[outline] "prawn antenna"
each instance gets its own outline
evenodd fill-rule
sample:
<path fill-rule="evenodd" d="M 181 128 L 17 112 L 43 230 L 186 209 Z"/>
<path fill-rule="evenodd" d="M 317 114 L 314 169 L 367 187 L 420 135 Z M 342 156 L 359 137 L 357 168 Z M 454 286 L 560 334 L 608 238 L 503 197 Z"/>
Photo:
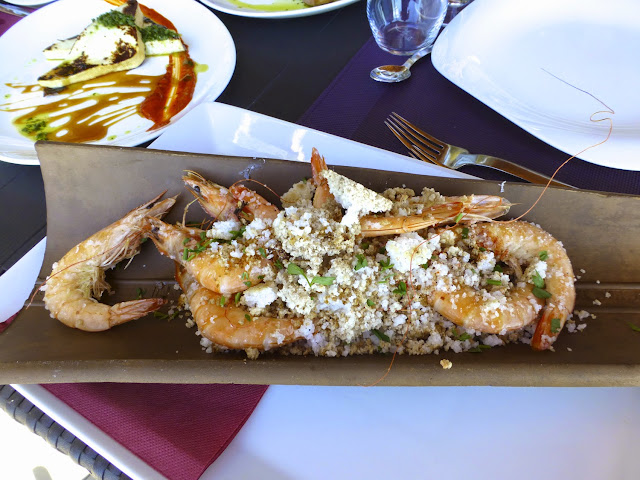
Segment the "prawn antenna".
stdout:
<path fill-rule="evenodd" d="M 566 159 L 554 172 L 535 202 L 522 215 L 510 220 L 504 222 L 506 223 L 513 222 L 522 218 L 530 212 L 535 207 L 546 192 L 549 187 L 551 182 L 557 174 L 568 162 L 587 151 L 591 149 L 599 146 L 607 142 L 611 136 L 613 128 L 613 120 L 610 116 L 615 114 L 615 111 L 600 99 L 591 93 L 572 84 L 543 68 L 543 71 L 563 83 L 589 96 L 594 99 L 604 107 L 604 110 L 599 110 L 591 114 L 589 118 L 591 122 L 596 123 L 607 121 L 610 123 L 606 137 L 602 140 L 585 148 Z M 600 114 L 609 114 L 602 118 L 593 118 Z"/>

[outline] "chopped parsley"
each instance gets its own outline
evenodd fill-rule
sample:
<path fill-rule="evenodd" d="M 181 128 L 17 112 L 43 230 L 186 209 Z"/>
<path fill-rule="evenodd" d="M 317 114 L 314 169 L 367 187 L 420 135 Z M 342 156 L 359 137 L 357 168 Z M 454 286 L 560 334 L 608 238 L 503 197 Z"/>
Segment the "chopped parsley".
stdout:
<path fill-rule="evenodd" d="M 173 30 L 157 24 L 152 24 L 147 27 L 140 30 L 143 42 L 160 41 L 170 39 L 176 39 L 181 38 L 179 34 Z"/>
<path fill-rule="evenodd" d="M 379 340 L 384 341 L 388 343 L 390 343 L 390 339 L 387 335 L 380 331 L 376 329 L 372 329 L 371 331 Z"/>
<path fill-rule="evenodd" d="M 259 254 L 264 258 L 268 257 L 267 256 L 265 249 L 262 247 L 261 246 L 258 250 Z"/>
<path fill-rule="evenodd" d="M 387 260 L 382 260 L 378 262 L 382 268 L 383 271 L 394 267 L 394 265 L 390 263 L 390 259 L 385 259 Z"/>
<path fill-rule="evenodd" d="M 548 252 L 546 251 L 541 251 L 539 254 L 539 259 L 542 261 L 546 261 L 548 258 Z"/>
<path fill-rule="evenodd" d="M 545 290 L 536 286 L 534 286 L 532 290 L 532 293 L 537 297 L 541 299 L 546 299 L 551 298 L 552 294 Z"/>
<path fill-rule="evenodd" d="M 405 282 L 404 281 L 400 281 L 397 288 L 393 291 L 393 293 L 399 295 L 401 299 L 407 292 L 407 287 Z"/>
<path fill-rule="evenodd" d="M 234 240 L 242 236 L 244 233 L 247 227 L 243 226 L 238 230 L 232 230 L 229 232 L 231 235 L 231 240 Z"/>
<path fill-rule="evenodd" d="M 464 217 L 464 213 L 462 212 L 460 212 L 454 219 L 454 221 L 456 224 L 460 222 L 460 220 Z"/>
<path fill-rule="evenodd" d="M 276 259 L 274 263 L 274 264 L 278 270 L 280 270 L 284 269 L 284 266 L 281 260 L 280 259 Z"/>
<path fill-rule="evenodd" d="M 462 230 L 462 237 L 463 239 L 467 239 L 469 235 L 469 228 L 465 227 Z"/>
<path fill-rule="evenodd" d="M 287 267 L 287 272 L 292 275 L 296 276 L 300 275 L 305 279 L 310 287 L 315 284 L 319 284 L 321 285 L 328 286 L 332 285 L 336 277 L 329 277 L 315 276 L 310 282 L 303 269 L 296 264 L 290 262 Z"/>
<path fill-rule="evenodd" d="M 368 300 L 366 302 L 369 307 L 374 307 L 376 305 L 374 301 L 370 299 L 366 299 Z"/>
<path fill-rule="evenodd" d="M 558 333 L 561 329 L 561 322 L 559 318 L 553 318 L 551 321 L 551 332 L 555 334 L 556 333 Z"/>
<path fill-rule="evenodd" d="M 545 284 L 544 279 L 540 276 L 538 272 L 536 271 L 532 277 L 532 281 L 535 286 L 539 288 L 544 288 Z"/>
<path fill-rule="evenodd" d="M 221 307 L 224 307 L 226 303 L 227 298 L 223 295 L 222 294 L 219 300 L 219 303 Z"/>
<path fill-rule="evenodd" d="M 491 346 L 482 344 L 477 345 L 479 346 L 473 348 L 469 350 L 468 351 L 472 353 L 480 353 L 483 351 L 491 348 Z"/>
<path fill-rule="evenodd" d="M 631 322 L 627 322 L 631 329 L 636 332 L 640 332 L 640 327 Z"/>
<path fill-rule="evenodd" d="M 367 261 L 366 257 L 362 254 L 357 254 L 356 257 L 357 261 L 354 270 L 357 271 L 367 266 Z"/>
<path fill-rule="evenodd" d="M 112 10 L 93 19 L 93 22 L 107 27 L 130 26 L 136 27 L 135 19 L 132 15 L 128 15 L 123 13 L 116 10 Z"/>
<path fill-rule="evenodd" d="M 242 294 L 241 292 L 237 292 L 234 298 L 234 303 L 237 305 L 239 302 Z"/>
<path fill-rule="evenodd" d="M 487 279 L 487 284 L 497 286 L 502 286 L 502 282 L 499 280 L 491 279 Z"/>
<path fill-rule="evenodd" d="M 145 293 L 145 289 L 139 288 L 137 290 L 137 299 L 142 299 Z"/>

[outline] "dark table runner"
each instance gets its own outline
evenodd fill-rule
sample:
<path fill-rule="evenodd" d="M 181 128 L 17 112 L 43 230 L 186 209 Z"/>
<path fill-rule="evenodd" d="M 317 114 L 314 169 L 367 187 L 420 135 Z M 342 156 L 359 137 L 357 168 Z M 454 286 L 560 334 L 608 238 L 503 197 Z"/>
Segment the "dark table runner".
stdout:
<path fill-rule="evenodd" d="M 509 121 L 440 75 L 432 65 L 429 56 L 412 66 L 412 76 L 406 81 L 396 84 L 386 84 L 373 81 L 369 77 L 370 70 L 378 65 L 398 63 L 401 58 L 382 52 L 371 38 L 299 121 L 302 125 L 403 154 L 408 152 L 383 123 L 393 110 L 442 141 L 466 148 L 471 152 L 491 155 L 509 160 L 550 176 L 570 155 L 548 145 Z M 584 189 L 634 194 L 640 194 L 640 173 L 599 166 L 574 158 L 557 173 L 557 179 Z M 489 168 L 466 166 L 462 171 L 485 179 L 508 180 L 520 180 Z"/>

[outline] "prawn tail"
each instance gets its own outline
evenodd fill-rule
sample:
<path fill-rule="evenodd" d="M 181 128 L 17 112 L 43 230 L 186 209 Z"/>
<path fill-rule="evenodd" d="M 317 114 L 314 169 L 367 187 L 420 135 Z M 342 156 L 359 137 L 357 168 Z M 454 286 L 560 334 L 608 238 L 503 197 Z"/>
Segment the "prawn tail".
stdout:
<path fill-rule="evenodd" d="M 332 195 L 327 181 L 321 173 L 321 172 L 327 169 L 327 166 L 324 158 L 319 153 L 315 146 L 312 150 L 311 162 L 312 174 L 312 181 L 316 188 L 313 200 L 313 206 L 316 208 L 320 208 L 329 201 L 334 199 L 333 193 Z"/>
<path fill-rule="evenodd" d="M 531 342 L 532 349 L 540 351 L 550 349 L 556 340 L 564 325 L 566 319 L 565 315 L 558 314 L 556 310 L 552 308 L 544 311 L 538 323 Z"/>
<path fill-rule="evenodd" d="M 165 304 L 166 300 L 162 298 L 148 298 L 123 302 L 113 305 L 110 309 L 110 315 L 109 326 L 110 328 L 142 317 L 157 310 Z"/>

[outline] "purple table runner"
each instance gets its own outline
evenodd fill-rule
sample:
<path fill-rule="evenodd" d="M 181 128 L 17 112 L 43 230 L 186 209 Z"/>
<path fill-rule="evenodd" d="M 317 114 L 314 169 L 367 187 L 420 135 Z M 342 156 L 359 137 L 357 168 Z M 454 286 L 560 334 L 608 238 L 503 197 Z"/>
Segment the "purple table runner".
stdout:
<path fill-rule="evenodd" d="M 312 128 L 406 155 L 407 151 L 383 123 L 389 114 L 394 111 L 441 140 L 463 147 L 474 153 L 488 154 L 510 160 L 550 176 L 570 155 L 548 145 L 509 121 L 452 83 L 437 72 L 428 57 L 417 62 L 412 68 L 412 77 L 398 84 L 386 84 L 373 81 L 369 77 L 370 69 L 383 64 L 397 64 L 401 58 L 382 52 L 371 38 L 302 117 L 299 123 Z M 640 173 L 599 166 L 573 158 L 557 175 L 557 179 L 584 189 L 634 194 L 640 194 Z M 462 171 L 486 179 L 520 181 L 509 175 L 482 167 L 463 167 Z"/>

